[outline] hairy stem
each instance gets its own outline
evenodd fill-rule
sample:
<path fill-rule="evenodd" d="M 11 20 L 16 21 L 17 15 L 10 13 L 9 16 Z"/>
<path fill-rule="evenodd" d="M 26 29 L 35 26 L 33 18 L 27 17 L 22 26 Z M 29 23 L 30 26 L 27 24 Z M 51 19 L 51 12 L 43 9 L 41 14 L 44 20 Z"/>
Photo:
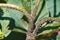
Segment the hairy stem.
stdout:
<path fill-rule="evenodd" d="M 28 29 L 26 40 L 35 40 L 35 34 L 32 34 L 34 30 L 35 24 L 34 23 L 34 19 L 35 19 L 38 8 L 39 4 L 40 4 L 40 0 L 37 0 L 37 2 L 34 9 L 32 14 L 30 15 L 33 16 L 33 20 L 32 18 L 31 22 L 29 22 L 30 26 Z"/>
<path fill-rule="evenodd" d="M 41 20 L 40 21 L 36 26 L 36 27 L 33 32 L 33 34 L 37 34 L 38 29 L 40 29 L 43 23 L 50 21 L 55 21 L 60 22 L 60 18 L 48 17 L 46 18 L 45 18 Z"/>
<path fill-rule="evenodd" d="M 35 37 L 32 35 L 35 35 L 31 33 L 33 32 L 35 26 L 34 23 L 33 18 L 29 23 L 28 31 L 27 32 L 26 36 L 26 40 L 31 40 Z"/>
<path fill-rule="evenodd" d="M 32 17 L 33 16 L 30 16 L 28 12 L 23 8 L 22 7 L 10 4 L 8 4 L 0 3 L 0 7 L 8 8 L 17 10 L 23 13 L 28 19 L 29 20 L 31 21 Z"/>
<path fill-rule="evenodd" d="M 28 12 L 23 8 L 22 7 L 10 4 L 6 4 L 0 3 L 0 7 L 8 8 L 17 10 L 23 13 L 28 19 L 29 23 L 29 27 L 32 27 L 33 23 L 32 22 L 32 18 L 33 20 L 32 16 L 30 16 Z"/>
<path fill-rule="evenodd" d="M 38 11 L 39 3 L 40 5 L 40 0 L 37 0 L 35 7 L 32 14 L 31 14 L 34 18 L 35 19 L 37 11 Z"/>
<path fill-rule="evenodd" d="M 28 18 L 29 24 L 29 28 L 27 33 L 30 33 L 32 32 L 33 20 L 32 21 L 33 17 L 30 15 L 29 14 L 29 13 L 23 8 L 22 7 L 10 4 L 6 4 L 0 3 L 0 7 L 8 8 L 17 10 L 21 12 Z M 28 35 L 29 34 L 27 34 L 27 35 Z"/>
<path fill-rule="evenodd" d="M 33 24 L 34 24 L 32 19 L 34 18 L 23 8 L 22 7 L 10 4 L 8 4 L 0 3 L 0 7 L 8 8 L 17 10 L 21 12 L 28 18 L 29 24 L 29 28 L 27 33 L 30 33 L 26 35 L 32 34 L 31 33 L 33 29 L 31 28 L 33 28 Z M 28 39 L 28 36 L 27 37 Z"/>

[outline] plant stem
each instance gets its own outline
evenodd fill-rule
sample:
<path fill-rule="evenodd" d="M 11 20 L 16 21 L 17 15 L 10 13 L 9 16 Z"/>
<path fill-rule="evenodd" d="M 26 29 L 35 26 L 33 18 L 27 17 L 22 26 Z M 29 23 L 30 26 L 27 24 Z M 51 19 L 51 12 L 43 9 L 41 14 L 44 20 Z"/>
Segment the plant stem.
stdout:
<path fill-rule="evenodd" d="M 37 12 L 39 7 L 40 1 L 41 0 L 37 0 L 35 7 L 32 14 L 31 14 L 34 18 L 35 20 L 36 14 Z"/>
<path fill-rule="evenodd" d="M 60 18 L 48 17 L 46 18 L 45 18 L 41 20 L 40 21 L 36 26 L 36 27 L 33 32 L 33 34 L 37 34 L 39 28 L 40 29 L 42 25 L 43 24 L 46 22 L 51 21 L 55 21 L 60 22 Z"/>
<path fill-rule="evenodd" d="M 22 7 L 10 4 L 8 4 L 0 3 L 0 7 L 8 8 L 17 10 L 21 12 L 28 18 L 29 24 L 29 29 L 27 33 L 30 33 L 26 35 L 32 34 L 31 33 L 33 29 L 33 24 L 34 24 L 32 19 L 34 18 L 23 8 Z M 28 36 L 27 35 L 27 37 L 28 37 Z"/>
<path fill-rule="evenodd" d="M 0 7 L 8 8 L 17 10 L 23 13 L 23 15 L 25 15 L 28 19 L 29 20 L 30 20 L 32 19 L 32 15 L 31 17 L 30 14 L 23 8 L 22 7 L 10 4 L 0 3 Z"/>

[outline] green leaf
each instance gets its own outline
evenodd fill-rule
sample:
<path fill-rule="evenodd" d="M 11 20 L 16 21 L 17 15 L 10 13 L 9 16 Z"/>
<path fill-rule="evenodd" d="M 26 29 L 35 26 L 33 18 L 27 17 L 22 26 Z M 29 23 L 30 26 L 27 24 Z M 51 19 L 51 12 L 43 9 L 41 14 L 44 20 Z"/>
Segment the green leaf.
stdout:
<path fill-rule="evenodd" d="M 23 6 L 28 12 L 29 13 L 31 13 L 31 0 L 21 0 L 21 2 Z"/>
<path fill-rule="evenodd" d="M 3 33 L 2 32 L 0 28 L 0 39 L 3 39 L 4 37 Z"/>
<path fill-rule="evenodd" d="M 46 10 L 50 12 L 50 16 L 53 17 L 54 17 L 55 13 L 54 15 L 54 0 L 46 0 L 46 8 L 49 10 Z M 51 4 L 51 5 L 50 6 L 50 4 Z"/>
<path fill-rule="evenodd" d="M 22 0 L 8 0 L 7 3 L 12 4 L 23 7 L 21 1 Z"/>
<path fill-rule="evenodd" d="M 15 32 L 24 33 L 25 35 L 26 32 L 20 29 L 15 28 L 12 30 L 11 31 Z"/>
<path fill-rule="evenodd" d="M 3 27 L 7 27 L 9 24 L 9 20 L 0 20 L 2 28 Z"/>
<path fill-rule="evenodd" d="M 11 30 L 7 30 L 10 28 L 8 26 L 10 21 L 8 20 L 0 20 L 0 21 L 2 28 L 2 32 L 5 37 L 7 37 L 11 32 Z"/>
<path fill-rule="evenodd" d="M 57 35 L 56 40 L 60 40 L 60 35 Z"/>
<path fill-rule="evenodd" d="M 47 10 L 45 1 L 41 1 L 40 6 L 38 12 L 36 23 L 36 24 L 42 19 L 46 17 L 49 17 L 49 14 Z"/>
<path fill-rule="evenodd" d="M 52 29 L 48 30 L 45 30 L 38 34 L 39 35 L 41 35 L 49 33 L 53 31 Z"/>
<path fill-rule="evenodd" d="M 44 27 L 50 27 L 48 26 L 52 27 L 55 27 L 60 26 L 60 23 L 51 23 L 49 24 L 48 24 Z"/>
<path fill-rule="evenodd" d="M 4 11 L 3 17 L 7 17 L 13 19 L 14 20 L 13 24 L 14 23 L 16 27 L 24 29 L 24 31 L 28 29 L 28 26 L 27 22 L 24 21 L 24 22 L 21 20 L 23 16 L 24 15 L 20 12 L 16 10 L 5 8 L 3 8 L 3 13 Z M 22 6 L 21 0 L 8 0 L 8 2 L 6 3 L 13 4 L 23 7 Z M 26 26 L 25 24 L 26 22 Z"/>
<path fill-rule="evenodd" d="M 55 23 L 50 23 L 44 26 L 42 26 L 38 34 L 41 35 L 46 34 L 50 32 L 54 32 L 52 31 L 55 30 L 59 28 L 60 27 L 60 23 L 58 22 L 53 22 Z"/>
<path fill-rule="evenodd" d="M 60 17 L 60 0 L 46 0 L 46 6 L 47 8 L 50 13 L 51 17 Z M 51 5 L 50 6 L 50 4 L 51 4 Z"/>

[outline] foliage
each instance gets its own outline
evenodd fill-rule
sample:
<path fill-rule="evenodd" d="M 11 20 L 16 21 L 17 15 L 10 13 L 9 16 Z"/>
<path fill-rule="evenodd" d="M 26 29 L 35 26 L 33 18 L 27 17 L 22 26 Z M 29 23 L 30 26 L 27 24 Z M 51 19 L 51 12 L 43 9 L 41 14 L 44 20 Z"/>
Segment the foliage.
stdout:
<path fill-rule="evenodd" d="M 38 25 L 39 22 L 43 19 L 44 20 L 44 18 L 46 18 L 46 17 L 54 17 L 54 18 L 57 18 L 57 19 L 60 18 L 60 8 L 59 8 L 60 6 L 59 6 L 60 1 L 59 0 L 40 0 L 40 2 L 39 5 L 37 6 L 38 7 L 37 9 L 37 12 L 35 12 L 34 8 L 35 8 L 36 5 L 35 5 L 36 4 L 37 0 L 4 0 L 5 2 L 2 2 L 7 4 L 12 4 L 15 5 L 22 7 L 27 11 L 28 14 L 26 14 L 26 15 L 25 14 L 23 14 L 24 13 L 16 10 L 14 10 L 10 8 L 9 10 L 8 8 L 4 8 L 3 7 L 0 9 L 0 24 L 1 25 L 0 28 L 2 31 L 1 31 L 1 34 L 3 34 L 3 36 L 0 36 L 0 38 L 3 37 L 2 40 L 4 37 L 8 37 L 10 35 L 10 33 L 14 31 L 14 32 L 19 32 L 19 33 L 22 33 L 22 35 L 25 34 L 28 32 L 28 29 L 29 29 L 29 24 L 28 24 L 29 23 L 28 20 L 31 22 L 31 19 L 29 19 L 30 17 L 28 18 L 28 16 L 27 16 L 27 18 L 26 18 L 26 15 L 30 15 L 31 14 L 33 19 L 36 19 L 34 21 L 35 22 L 35 25 Z M 60 27 L 60 22 L 53 21 L 53 22 L 48 20 L 49 22 L 45 22 L 45 23 L 43 23 L 43 25 L 41 26 L 41 29 L 39 29 L 38 34 L 37 33 L 36 40 L 52 40 L 51 36 L 54 35 L 60 29 L 59 27 Z M 36 16 L 36 18 L 34 18 L 34 16 L 33 13 L 35 12 L 36 14 L 35 16 Z M 56 36 L 54 36 L 55 38 L 53 38 L 53 40 L 57 40 L 55 39 L 56 38 Z M 22 38 L 21 40 L 23 40 Z M 24 36 L 25 37 L 25 35 Z M 39 7 L 38 6 L 39 6 Z M 33 11 L 34 11 L 34 12 Z M 24 15 L 25 15 L 25 16 Z M 28 18 L 28 19 L 27 18 Z M 32 23 L 31 23 L 32 24 Z"/>

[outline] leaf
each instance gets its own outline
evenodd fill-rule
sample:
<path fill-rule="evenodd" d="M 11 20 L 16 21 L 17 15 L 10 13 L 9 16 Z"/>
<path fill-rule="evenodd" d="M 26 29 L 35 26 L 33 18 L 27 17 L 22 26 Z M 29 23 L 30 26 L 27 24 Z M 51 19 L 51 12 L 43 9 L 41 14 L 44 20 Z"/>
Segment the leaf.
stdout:
<path fill-rule="evenodd" d="M 2 32 L 5 37 L 7 37 L 11 32 L 12 31 L 7 29 L 9 29 L 8 24 L 9 26 L 9 20 L 0 20 L 2 28 Z"/>
<path fill-rule="evenodd" d="M 36 24 L 42 19 L 46 17 L 49 17 L 49 14 L 47 10 L 45 1 L 41 1 L 40 6 L 38 11 L 39 11 L 37 16 L 36 23 Z M 40 9 L 40 7 L 41 7 L 41 8 Z"/>
<path fill-rule="evenodd" d="M 22 27 L 23 26 L 27 31 L 29 26 L 27 22 L 22 19 L 22 25 L 23 23 Z M 24 27 L 24 26 L 25 26 L 26 27 Z"/>
<path fill-rule="evenodd" d="M 56 40 L 60 40 L 60 35 L 57 35 Z"/>
<path fill-rule="evenodd" d="M 22 22 L 22 20 L 21 20 L 23 16 L 23 14 L 20 12 L 16 10 L 13 10 L 13 9 L 3 8 L 3 12 L 4 12 L 3 17 L 5 17 L 5 18 L 9 18 L 9 21 L 10 19 L 14 20 L 13 23 L 12 27 L 15 27 L 16 26 L 16 27 L 24 29 L 24 31 L 27 30 L 28 28 L 27 26 L 25 26 L 25 23 L 27 23 L 27 22 Z M 10 4 L 15 4 L 15 5 L 21 6 L 21 7 L 24 7 L 22 6 L 21 0 L 9 0 L 6 2 Z M 13 26 L 15 24 L 15 26 Z M 23 25 L 22 25 L 23 24 Z M 27 25 L 28 25 L 28 24 Z"/>
<path fill-rule="evenodd" d="M 22 33 L 26 33 L 26 32 L 20 29 L 15 28 L 12 30 L 11 31 Z"/>
<path fill-rule="evenodd" d="M 57 10 L 59 10 L 59 6 L 57 6 L 59 4 L 58 0 L 45 0 L 45 6 L 44 7 L 43 6 L 41 8 L 43 7 L 42 11 L 40 10 L 41 11 L 37 21 L 36 24 L 39 22 L 39 20 L 41 20 L 42 18 L 45 18 L 45 17 L 59 17 L 59 16 L 57 16 L 57 14 L 59 15 L 57 12 L 58 12 Z M 47 27 L 46 29 L 52 29 L 53 30 L 52 27 L 54 28 L 55 27 L 57 29 L 57 27 L 56 26 L 60 26 L 60 23 L 51 23 L 51 24 L 47 24 L 47 25 L 50 25 L 50 26 L 46 26 Z M 56 5 L 57 7 L 55 8 Z M 56 2 L 56 4 L 54 2 Z M 58 9 L 56 10 L 56 9 Z M 45 14 L 47 14 L 45 15 Z M 51 27 L 51 26 L 53 26 Z M 43 28 L 42 29 L 43 30 Z M 51 4 L 51 5 L 50 4 Z M 55 12 L 56 11 L 56 12 Z M 45 27 L 45 26 L 44 26 Z M 40 33 L 41 33 L 41 32 Z"/>
<path fill-rule="evenodd" d="M 3 27 L 7 27 L 9 25 L 9 21 L 7 20 L 0 20 L 2 28 Z"/>
<path fill-rule="evenodd" d="M 39 34 L 46 34 L 50 32 L 54 32 L 52 31 L 55 30 L 59 28 L 60 27 L 60 23 L 58 22 L 53 22 L 55 23 L 51 23 L 44 25 L 46 26 L 42 26 L 38 33 Z"/>
<path fill-rule="evenodd" d="M 60 3 L 60 0 L 46 0 L 46 6 L 48 10 L 50 13 L 51 17 L 60 17 L 60 7 L 59 9 L 60 5 L 59 7 Z M 50 6 L 50 4 L 51 4 L 51 5 Z"/>
<path fill-rule="evenodd" d="M 53 29 L 49 30 L 45 30 L 39 34 L 37 35 L 41 35 L 49 33 L 54 30 L 51 30 Z"/>
<path fill-rule="evenodd" d="M 42 39 L 40 40 L 46 40 L 52 37 L 49 36 L 52 36 L 54 34 L 54 30 L 46 30 L 41 33 L 37 35 L 36 40 Z"/>
<path fill-rule="evenodd" d="M 39 20 L 43 19 L 41 18 L 50 17 L 60 17 L 60 11 L 59 13 L 60 9 L 60 7 L 59 9 L 60 5 L 59 7 L 60 0 L 45 0 L 45 5 L 42 11 L 40 10 L 41 11 L 37 21 L 36 24 L 40 21 Z M 42 5 L 41 9 L 43 7 Z M 50 6 L 50 4 L 51 4 L 51 5 Z M 44 9 L 45 9 L 45 10 L 44 11 Z M 41 13 L 42 12 L 44 13 Z M 48 13 L 45 13 L 46 12 Z"/>
<path fill-rule="evenodd" d="M 52 27 L 55 27 L 60 26 L 60 23 L 51 23 L 49 24 L 48 24 L 44 27 L 50 27 L 48 26 Z"/>
<path fill-rule="evenodd" d="M 12 4 L 23 7 L 21 1 L 22 0 L 8 0 L 7 3 Z"/>
<path fill-rule="evenodd" d="M 29 13 L 31 13 L 31 0 L 21 0 L 21 2 L 23 6 L 28 12 Z"/>
<path fill-rule="evenodd" d="M 54 39 L 55 38 L 52 38 L 56 36 L 56 32 L 60 29 L 60 27 L 56 29 L 45 30 L 39 34 L 38 33 L 37 38 L 38 40 L 41 39 L 45 39 L 43 40 L 47 39 L 46 40 L 48 39 L 49 40 L 49 38 L 52 39 L 50 38 Z"/>
<path fill-rule="evenodd" d="M 3 33 L 2 32 L 0 28 L 0 39 L 3 39 L 4 37 Z"/>

